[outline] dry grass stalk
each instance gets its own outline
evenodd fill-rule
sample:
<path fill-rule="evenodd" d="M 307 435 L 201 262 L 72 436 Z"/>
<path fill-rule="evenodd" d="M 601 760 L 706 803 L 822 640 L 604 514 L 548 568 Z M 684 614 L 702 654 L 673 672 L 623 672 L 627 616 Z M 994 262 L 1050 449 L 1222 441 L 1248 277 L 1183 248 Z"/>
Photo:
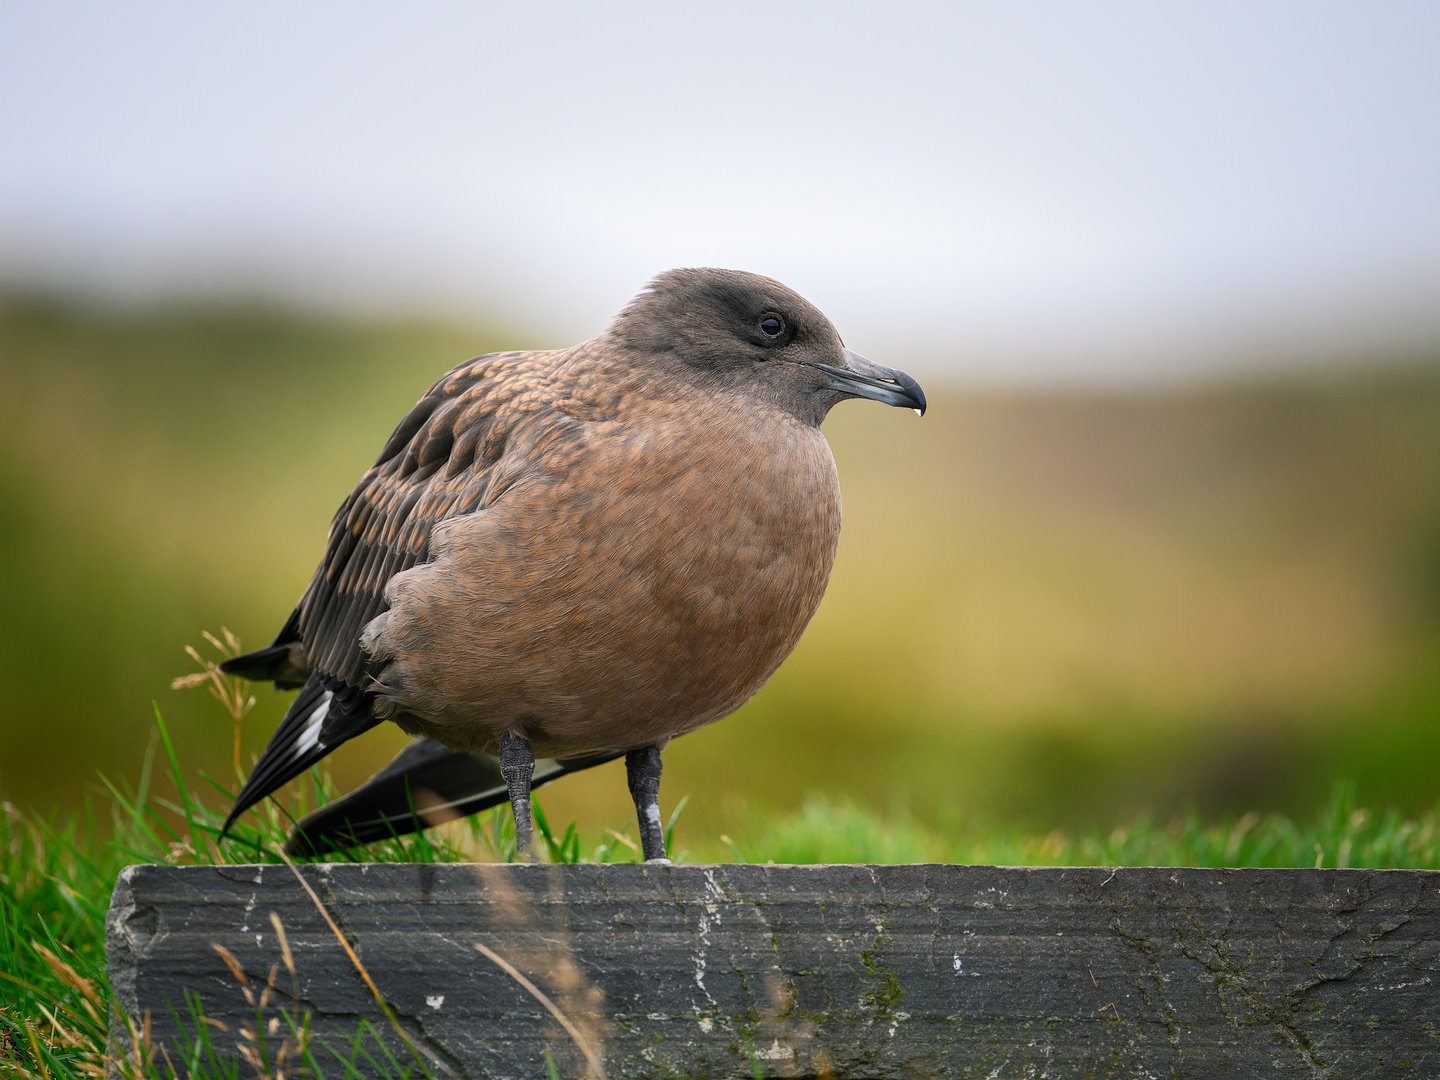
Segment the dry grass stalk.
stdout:
<path fill-rule="evenodd" d="M 601 1062 L 580 1031 L 547 995 L 505 959 L 482 943 L 476 943 L 475 948 L 498 966 L 541 1003 L 562 1026 L 584 1055 L 596 1080 L 605 1080 L 605 1074 Z"/>
<path fill-rule="evenodd" d="M 487 898 L 492 899 L 495 922 L 508 931 L 509 956 L 549 984 L 558 1005 L 521 973 L 518 968 L 482 944 L 475 947 L 532 994 L 561 1025 L 582 1056 L 591 1080 L 604 1080 L 603 1060 L 606 1033 L 601 1013 L 603 995 L 599 988 L 589 983 L 574 960 L 566 926 L 538 927 L 537 916 L 542 909 L 564 912 L 563 880 L 557 867 L 550 868 L 550 903 L 542 905 L 533 897 L 519 895 L 514 886 L 512 867 L 499 864 L 484 864 L 477 867 Z M 539 940 L 541 946 L 527 951 L 519 946 L 527 938 Z"/>
<path fill-rule="evenodd" d="M 9 1031 L 0 1027 L 0 1069 L 12 1068 L 19 1069 L 21 1060 L 19 1046 L 14 1042 Z M 0 1006 L 0 1019 L 9 1020 L 23 1027 L 24 1021 L 22 1017 L 11 1020 L 13 1014 L 11 1008 L 4 1006 Z"/>
<path fill-rule="evenodd" d="M 254 995 L 250 988 L 248 978 L 239 962 L 229 950 L 217 943 L 212 943 L 211 948 L 219 954 L 233 977 L 239 982 L 247 1003 L 253 1007 L 255 1003 Z"/>
<path fill-rule="evenodd" d="M 81 1075 L 99 1078 L 105 1074 L 106 1063 L 104 1053 L 99 1047 L 103 1043 L 105 1007 L 96 984 L 80 975 L 71 964 L 49 948 L 33 940 L 29 943 L 64 986 L 79 993 L 78 1003 L 67 1002 L 63 997 L 34 1003 L 43 1018 L 43 1026 L 33 1017 L 19 1017 L 33 1069 L 22 1064 L 25 1044 L 18 1045 L 7 1037 L 0 1039 L 0 1076 L 47 1077 L 51 1075 L 45 1063 L 45 1054 L 69 1051 L 71 1067 Z M 7 975 L 7 979 L 24 987 L 39 996 L 42 991 L 20 979 Z M 121 1069 L 121 1074 L 128 1077 L 134 1072 Z"/>
<path fill-rule="evenodd" d="M 241 721 L 256 703 L 256 697 L 249 692 L 249 682 L 242 677 L 225 675 L 220 669 L 220 663 L 239 655 L 242 651 L 240 639 L 222 625 L 223 641 L 206 631 L 202 631 L 202 636 L 222 658 L 220 662 L 204 658 L 194 646 L 186 645 L 186 653 L 201 667 L 200 671 L 177 677 L 172 681 L 172 689 L 180 690 L 208 685 L 211 694 L 220 702 L 232 719 L 234 731 L 233 764 L 238 777 L 241 772 L 240 743 Z"/>
<path fill-rule="evenodd" d="M 94 983 L 78 974 L 72 966 L 46 947 L 35 941 L 31 941 L 32 948 L 42 957 L 64 984 L 80 991 L 84 997 L 84 1003 L 96 1007 L 103 1007 Z M 92 1016 L 97 1015 L 92 1011 Z"/>
<path fill-rule="evenodd" d="M 397 1035 L 422 1067 L 425 1059 L 450 1076 L 455 1075 L 436 1055 L 419 1047 L 400 1024 L 397 1017 L 380 992 L 373 979 L 321 900 L 280 845 L 276 844 L 273 849 L 279 857 L 291 870 L 331 930 L 367 986 Z"/>
<path fill-rule="evenodd" d="M 277 913 L 271 911 L 269 918 L 281 948 L 283 962 L 290 975 L 292 984 L 292 998 L 299 1000 L 298 976 L 293 956 L 283 924 Z"/>
<path fill-rule="evenodd" d="M 134 1018 L 127 1015 L 123 1017 L 130 1039 L 130 1050 L 117 1061 L 112 1063 L 116 1071 L 127 1080 L 145 1080 L 152 1072 L 154 1053 L 151 1035 L 151 1014 L 147 1009 L 140 1025 L 136 1024 Z"/>
<path fill-rule="evenodd" d="M 269 1060 L 269 1047 L 282 1029 L 282 1018 L 273 1014 L 263 1026 L 263 1036 L 250 1021 L 242 1021 L 239 1030 L 240 1041 L 234 1043 L 238 1054 L 254 1071 L 258 1080 L 285 1080 L 285 1064 L 288 1058 L 303 1062 L 308 1036 L 308 1014 L 305 1015 L 295 1038 L 286 1035 L 275 1054 L 273 1062 Z M 249 977 L 233 954 L 221 944 L 212 943 L 211 947 L 222 959 L 244 994 L 247 1003 L 261 1013 L 270 1006 L 280 965 L 272 965 L 257 1002 Z M 294 962 L 278 916 L 272 914 L 271 921 L 281 941 L 283 959 L 295 982 Z M 229 1034 L 231 1029 L 221 1021 L 207 1016 L 199 1016 L 201 1021 L 222 1032 Z M 298 991 L 291 997 L 298 998 Z"/>

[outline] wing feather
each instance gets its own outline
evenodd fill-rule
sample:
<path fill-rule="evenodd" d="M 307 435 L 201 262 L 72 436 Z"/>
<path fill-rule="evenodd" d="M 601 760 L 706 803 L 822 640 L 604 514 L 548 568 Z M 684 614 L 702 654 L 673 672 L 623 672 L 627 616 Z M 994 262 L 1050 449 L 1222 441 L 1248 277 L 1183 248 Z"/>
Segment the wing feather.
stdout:
<path fill-rule="evenodd" d="M 366 661 L 358 641 L 365 625 L 385 610 L 384 588 L 392 576 L 427 560 L 431 530 L 444 519 L 474 512 L 494 497 L 493 473 L 505 450 L 514 425 L 499 418 L 521 389 L 535 385 L 533 379 L 523 377 L 540 354 L 494 354 L 464 363 L 437 382 L 398 425 L 379 457 L 333 518 L 326 555 L 301 602 L 297 632 L 315 669 L 350 686 L 364 686 Z"/>

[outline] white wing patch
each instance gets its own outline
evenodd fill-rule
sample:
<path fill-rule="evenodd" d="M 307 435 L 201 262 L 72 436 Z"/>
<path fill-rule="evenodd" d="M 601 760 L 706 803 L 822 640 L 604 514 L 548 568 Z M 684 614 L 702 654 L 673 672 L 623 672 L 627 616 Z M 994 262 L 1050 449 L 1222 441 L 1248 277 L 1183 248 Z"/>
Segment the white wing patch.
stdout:
<path fill-rule="evenodd" d="M 302 753 L 309 751 L 318 744 L 321 727 L 328 714 L 333 695 L 333 691 L 326 691 L 320 702 L 308 717 L 306 724 L 295 744 L 296 750 Z"/>

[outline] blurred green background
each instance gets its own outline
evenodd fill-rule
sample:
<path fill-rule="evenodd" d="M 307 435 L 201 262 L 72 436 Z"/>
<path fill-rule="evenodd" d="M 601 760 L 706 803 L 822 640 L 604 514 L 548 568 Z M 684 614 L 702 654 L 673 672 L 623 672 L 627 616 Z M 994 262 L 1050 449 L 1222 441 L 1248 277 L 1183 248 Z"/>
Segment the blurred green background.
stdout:
<path fill-rule="evenodd" d="M 1440 798 L 1440 365 L 1433 356 L 1356 356 L 1321 370 L 1163 390 L 1006 392 L 934 384 L 928 416 L 846 402 L 825 424 L 841 471 L 847 520 L 827 600 L 795 653 L 757 698 L 732 717 L 676 742 L 666 756 L 665 805 L 690 794 L 685 830 L 708 838 L 770 808 L 794 809 L 810 793 L 912 815 L 944 829 L 1085 827 L 1194 804 L 1207 813 L 1255 809 L 1309 812 L 1338 776 L 1356 780 L 1361 800 L 1416 810 Z M 182 649 L 223 624 L 257 647 L 278 629 L 320 558 L 330 515 L 408 406 L 441 372 L 472 354 L 528 344 L 523 329 L 420 322 L 369 322 L 245 306 L 119 310 L 14 298 L 0 305 L 0 667 L 6 690 L 0 722 L 0 785 L 10 801 L 42 807 L 75 805 L 100 770 L 121 777 L 137 774 L 158 704 L 175 732 L 182 759 L 229 780 L 230 721 L 202 691 L 171 691 L 170 678 L 194 668 Z M 597 829 L 630 814 L 621 767 L 610 765 L 547 789 L 549 815 Z M 405 737 L 386 725 L 334 755 L 335 778 L 346 788 L 386 761 Z M 244 727 L 244 759 L 259 751 L 290 698 L 264 688 Z"/>

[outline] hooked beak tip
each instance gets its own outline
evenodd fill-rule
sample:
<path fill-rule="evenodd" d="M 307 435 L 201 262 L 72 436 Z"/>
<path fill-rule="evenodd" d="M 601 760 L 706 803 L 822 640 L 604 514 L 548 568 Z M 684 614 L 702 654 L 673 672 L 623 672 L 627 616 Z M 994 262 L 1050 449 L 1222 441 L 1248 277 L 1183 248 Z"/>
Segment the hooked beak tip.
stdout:
<path fill-rule="evenodd" d="M 851 396 L 865 398 L 898 407 L 909 408 L 921 417 L 927 409 L 927 401 L 923 390 L 915 379 L 903 371 L 887 368 L 848 349 L 843 349 L 846 368 L 834 368 L 827 365 L 815 365 L 831 376 L 833 388 Z"/>

